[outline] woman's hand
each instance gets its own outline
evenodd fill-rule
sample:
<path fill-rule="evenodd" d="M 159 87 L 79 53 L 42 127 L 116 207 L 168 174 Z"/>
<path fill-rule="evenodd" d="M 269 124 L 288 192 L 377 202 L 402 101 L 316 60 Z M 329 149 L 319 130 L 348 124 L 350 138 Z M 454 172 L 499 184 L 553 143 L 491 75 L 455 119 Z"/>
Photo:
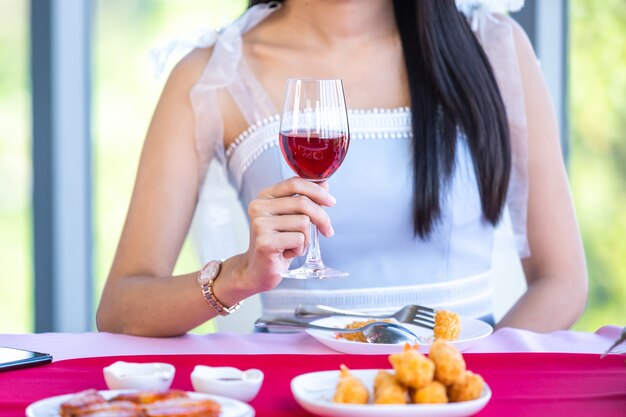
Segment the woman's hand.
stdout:
<path fill-rule="evenodd" d="M 329 237 L 334 234 L 328 214 L 323 210 L 322 206 L 334 206 L 335 200 L 328 191 L 328 183 L 314 183 L 297 177 L 293 177 L 261 191 L 256 199 L 249 204 L 248 211 L 250 222 L 250 244 L 246 254 L 247 260 L 246 270 L 241 278 L 244 282 L 240 283 L 256 293 L 270 290 L 277 286 L 281 279 L 280 273 L 286 271 L 294 257 L 305 254 L 309 244 L 311 223 L 315 224 L 324 236 Z"/>

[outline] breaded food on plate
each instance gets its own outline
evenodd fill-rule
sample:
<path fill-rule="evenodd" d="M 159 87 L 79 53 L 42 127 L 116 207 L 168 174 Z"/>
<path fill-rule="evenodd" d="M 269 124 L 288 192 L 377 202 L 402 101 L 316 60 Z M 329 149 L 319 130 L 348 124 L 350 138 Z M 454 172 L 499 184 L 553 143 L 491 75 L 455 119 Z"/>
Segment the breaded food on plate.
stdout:
<path fill-rule="evenodd" d="M 413 392 L 412 399 L 414 403 L 426 404 L 429 403 L 448 403 L 448 398 L 446 388 L 444 385 L 437 381 L 432 381 L 420 389 Z"/>
<path fill-rule="evenodd" d="M 456 402 L 473 400 L 479 398 L 482 392 L 484 385 L 484 379 L 478 374 L 476 374 L 471 371 L 466 371 L 462 382 L 452 384 L 448 388 L 448 394 L 450 401 Z"/>
<path fill-rule="evenodd" d="M 436 370 L 435 371 L 435 379 L 443 384 L 447 386 L 456 383 L 462 383 L 465 376 L 466 366 L 464 359 L 457 348 L 441 340 L 436 340 L 431 346 L 429 354 L 429 358 L 434 362 Z"/>
<path fill-rule="evenodd" d="M 452 341 L 458 339 L 461 331 L 460 318 L 458 314 L 450 311 L 442 310 L 437 310 L 434 319 L 435 322 L 433 332 L 436 340 L 445 340 Z"/>
<path fill-rule="evenodd" d="M 369 343 L 362 332 L 357 332 L 355 333 L 337 333 L 336 336 L 337 339 L 344 339 L 358 342 Z M 345 329 L 357 329 L 362 327 L 368 324 L 376 322 L 391 322 L 393 321 L 388 319 L 380 320 L 370 319 L 363 321 L 355 321 L 350 323 L 345 326 Z"/>
<path fill-rule="evenodd" d="M 417 389 L 421 388 L 432 380 L 435 372 L 435 364 L 428 358 L 417 351 L 417 346 L 412 348 L 409 344 L 405 344 L 403 352 L 389 355 L 389 360 L 395 370 L 397 379 L 403 384 L 410 388 Z"/>
<path fill-rule="evenodd" d="M 361 404 L 366 404 L 369 400 L 369 393 L 367 387 L 357 378 L 352 375 L 347 367 L 343 363 L 340 367 L 340 372 L 339 379 L 333 399 L 333 402 L 338 403 Z"/>
<path fill-rule="evenodd" d="M 376 404 L 407 404 L 407 395 L 406 390 L 402 384 L 398 380 L 396 376 L 386 371 L 380 370 L 375 377 L 373 386 L 374 402 Z"/>
<path fill-rule="evenodd" d="M 466 363 L 457 348 L 439 339 L 432 344 L 428 358 L 417 351 L 418 346 L 411 347 L 409 344 L 405 344 L 402 352 L 389 355 L 389 360 L 394 369 L 395 373 L 379 369 L 373 380 L 373 404 L 379 405 L 390 404 L 445 404 L 449 402 L 457 402 L 474 400 L 480 397 L 485 385 L 483 378 L 479 375 L 466 370 Z M 368 389 L 361 381 L 350 373 L 348 368 L 342 364 L 339 380 L 332 402 L 341 403 L 364 404 L 368 403 Z"/>

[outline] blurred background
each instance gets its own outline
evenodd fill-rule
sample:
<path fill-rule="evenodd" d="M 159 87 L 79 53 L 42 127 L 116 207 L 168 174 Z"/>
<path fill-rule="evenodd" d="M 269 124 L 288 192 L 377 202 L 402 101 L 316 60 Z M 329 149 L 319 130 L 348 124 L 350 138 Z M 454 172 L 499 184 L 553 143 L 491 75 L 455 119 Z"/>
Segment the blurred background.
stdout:
<path fill-rule="evenodd" d="M 52 228 L 37 245 L 37 253 L 44 261 L 35 262 L 34 219 L 47 216 L 45 204 L 34 210 L 34 201 L 53 192 L 59 184 L 35 181 L 34 169 L 48 153 L 59 152 L 54 146 L 36 148 L 32 124 L 35 111 L 31 98 L 35 82 L 30 75 L 38 73 L 39 60 L 31 58 L 31 41 L 46 37 L 46 29 L 31 13 L 48 0 L 0 0 L 0 268 L 0 333 L 17 333 L 71 328 L 62 324 L 54 312 L 85 297 L 86 323 L 73 330 L 93 328 L 93 313 L 112 260 L 129 200 L 144 135 L 165 79 L 154 77 L 149 55 L 151 49 L 176 38 L 185 38 L 198 30 L 223 26 L 241 13 L 247 4 L 245 0 L 56 0 L 68 7 L 87 2 L 88 26 L 83 30 L 92 38 L 85 54 L 90 76 L 85 80 L 86 101 L 79 109 L 92 118 L 87 128 L 88 147 L 79 151 L 88 183 L 83 188 L 86 202 L 81 206 L 91 219 L 90 226 L 76 229 L 84 272 L 58 287 L 35 278 L 35 270 L 42 271 L 46 268 L 45 258 L 53 258 L 67 237 Z M 605 324 L 626 324 L 626 141 L 626 0 L 555 0 L 527 1 L 527 6 L 517 18 L 524 25 L 537 49 L 560 115 L 570 180 L 586 251 L 590 281 L 590 295 L 586 312 L 575 326 L 577 330 L 593 331 Z M 175 272 L 187 272 L 199 268 L 192 246 L 186 243 Z M 64 297 L 54 292 L 67 286 L 80 289 L 78 298 Z M 50 275 L 61 274 L 53 264 Z M 212 330 L 210 325 L 196 330 L 202 332 Z M 51 88 L 48 92 L 54 97 L 60 93 Z M 560 13 L 556 22 L 550 13 Z M 40 309 L 36 320 L 35 305 Z M 52 119 L 60 113 L 50 112 Z"/>

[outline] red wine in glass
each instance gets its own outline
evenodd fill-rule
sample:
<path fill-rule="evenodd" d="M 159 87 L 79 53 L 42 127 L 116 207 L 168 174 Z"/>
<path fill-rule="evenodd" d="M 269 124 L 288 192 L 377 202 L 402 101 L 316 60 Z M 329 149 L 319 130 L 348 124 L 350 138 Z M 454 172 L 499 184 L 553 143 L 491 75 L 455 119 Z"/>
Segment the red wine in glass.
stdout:
<path fill-rule="evenodd" d="M 299 177 L 314 182 L 326 181 L 339 167 L 345 158 L 349 144 L 349 129 L 342 80 L 289 79 L 286 86 L 279 141 L 282 153 L 289 166 Z M 325 266 L 321 258 L 317 227 L 312 223 L 309 246 L 304 264 L 299 268 L 287 271 L 280 275 L 285 278 L 306 279 L 320 279 L 346 277 L 348 273 Z"/>
<path fill-rule="evenodd" d="M 299 177 L 312 181 L 323 181 L 330 177 L 339 167 L 343 161 L 347 152 L 349 143 L 349 139 L 346 133 L 333 133 L 324 135 L 314 132 L 308 133 L 304 131 L 292 133 L 280 133 L 280 145 L 282 153 L 288 164 Z"/>

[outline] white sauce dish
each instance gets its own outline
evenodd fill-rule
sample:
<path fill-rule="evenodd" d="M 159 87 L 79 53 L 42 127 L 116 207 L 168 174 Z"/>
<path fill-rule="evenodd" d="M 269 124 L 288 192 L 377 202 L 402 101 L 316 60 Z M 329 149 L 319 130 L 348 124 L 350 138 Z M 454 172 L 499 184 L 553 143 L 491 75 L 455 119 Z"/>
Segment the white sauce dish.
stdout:
<path fill-rule="evenodd" d="M 171 386 L 175 372 L 175 366 L 165 363 L 135 363 L 118 361 L 103 369 L 105 381 L 109 389 L 113 390 L 124 389 L 154 390 L 159 391 L 167 390 Z"/>
<path fill-rule="evenodd" d="M 205 393 L 224 396 L 246 402 L 253 400 L 260 390 L 264 377 L 263 372 L 257 369 L 250 369 L 243 371 L 233 367 L 213 367 L 201 365 L 197 365 L 191 374 L 191 381 L 195 391 Z"/>

